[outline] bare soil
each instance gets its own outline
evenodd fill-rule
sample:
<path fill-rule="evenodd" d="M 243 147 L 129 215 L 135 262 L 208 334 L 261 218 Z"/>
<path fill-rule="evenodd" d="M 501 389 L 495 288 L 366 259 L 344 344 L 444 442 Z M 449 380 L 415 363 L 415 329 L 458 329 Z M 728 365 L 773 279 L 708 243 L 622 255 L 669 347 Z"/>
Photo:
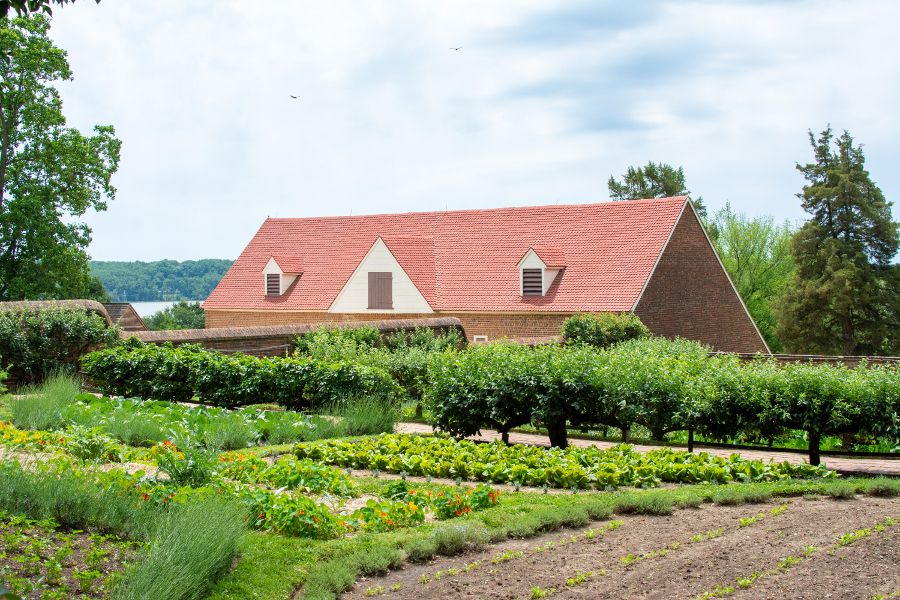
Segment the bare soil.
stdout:
<path fill-rule="evenodd" d="M 867 598 L 900 590 L 900 523 L 837 550 L 831 550 L 840 535 L 875 525 L 887 517 L 900 518 L 900 498 L 860 498 L 845 501 L 793 499 L 780 515 L 771 512 L 783 502 L 732 507 L 705 505 L 698 509 L 679 510 L 670 516 L 624 516 L 621 527 L 587 539 L 585 529 L 598 529 L 609 522 L 595 523 L 584 529 L 564 531 L 528 540 L 513 540 L 470 555 L 439 559 L 424 565 L 412 565 L 384 577 L 364 579 L 342 597 L 346 599 L 365 599 L 366 590 L 384 589 L 383 598 L 443 599 L 447 598 L 496 599 L 532 598 L 532 588 L 554 589 L 551 598 L 694 598 L 717 587 L 735 587 L 734 597 L 761 598 Z M 811 545 L 818 549 L 793 568 L 775 571 L 779 560 L 788 556 L 802 557 Z M 768 570 L 774 574 L 756 580 L 746 591 L 738 588 L 737 579 Z M 567 585 L 567 579 L 589 572 L 594 574 L 581 583 Z M 494 563 L 504 553 L 522 551 L 524 556 Z M 721 533 L 691 543 L 692 536 L 721 529 Z M 760 515 L 764 516 L 751 524 L 740 527 L 740 519 Z M 477 562 L 479 566 L 463 573 L 465 565 Z M 644 558 L 625 564 L 626 555 Z M 460 572 L 451 576 L 450 568 Z"/>

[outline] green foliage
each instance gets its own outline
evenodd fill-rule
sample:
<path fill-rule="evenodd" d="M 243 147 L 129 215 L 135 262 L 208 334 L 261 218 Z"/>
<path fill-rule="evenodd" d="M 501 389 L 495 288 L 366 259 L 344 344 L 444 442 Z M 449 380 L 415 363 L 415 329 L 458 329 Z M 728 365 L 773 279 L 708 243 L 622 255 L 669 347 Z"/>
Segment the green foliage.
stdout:
<path fill-rule="evenodd" d="M 585 344 L 600 348 L 608 347 L 625 340 L 646 338 L 650 336 L 650 331 L 640 320 L 638 316 L 631 313 L 603 313 L 599 314 L 577 314 L 565 320 L 562 327 L 562 335 L 566 344 Z"/>
<path fill-rule="evenodd" d="M 193 303 L 180 301 L 167 308 L 152 315 L 144 320 L 148 327 L 152 330 L 204 329 L 205 325 L 205 313 L 198 303 Z"/>
<path fill-rule="evenodd" d="M 0 169 L 0 300 L 21 299 L 81 298 L 102 295 L 102 287 L 90 273 L 85 249 L 90 241 L 90 228 L 78 219 L 90 210 L 103 211 L 116 195 L 110 180 L 118 167 L 121 144 L 111 126 L 96 126 L 92 136 L 85 136 L 77 129 L 67 127 L 60 97 L 54 82 L 72 80 L 72 74 L 64 51 L 54 45 L 48 34 L 51 23 L 45 16 L 37 15 L 25 18 L 0 19 L 0 81 L 5 82 L 0 88 Z"/>
<path fill-rule="evenodd" d="M 683 168 L 676 169 L 670 165 L 663 163 L 655 163 L 651 161 L 644 167 L 629 167 L 621 182 L 611 176 L 608 182 L 609 193 L 612 200 L 628 200 L 658 198 L 678 196 L 690 196 L 690 192 L 687 188 Z M 701 218 L 705 220 L 706 212 L 701 196 L 692 202 Z"/>
<path fill-rule="evenodd" d="M 394 426 L 400 416 L 398 403 L 394 399 L 377 396 L 360 396 L 347 398 L 329 406 L 327 412 L 339 419 L 338 426 L 344 435 L 354 436 L 393 432 Z"/>
<path fill-rule="evenodd" d="M 0 3 L 0 18 L 7 18 L 10 9 L 15 10 L 19 16 L 24 16 L 30 13 L 43 13 L 48 15 L 52 15 L 52 5 L 62 6 L 74 2 L 74 0 L 2 0 Z M 98 5 L 101 0 L 95 0 Z"/>
<path fill-rule="evenodd" d="M 28 429 L 43 430 L 54 430 L 63 429 L 66 423 L 65 412 L 68 406 L 75 402 L 75 397 L 80 393 L 80 381 L 73 376 L 63 373 L 58 373 L 51 376 L 41 384 L 35 387 L 27 387 L 20 391 L 19 395 L 8 402 L 13 421 L 17 426 Z"/>
<path fill-rule="evenodd" d="M 565 425 L 597 424 L 620 428 L 624 436 L 635 424 L 647 428 L 655 440 L 669 432 L 692 429 L 715 438 L 771 439 L 787 428 L 807 432 L 811 452 L 816 454 L 821 436 L 854 433 L 895 441 L 900 439 L 900 372 L 895 368 L 861 366 L 852 370 L 841 367 L 799 364 L 782 365 L 764 361 L 742 363 L 733 355 L 710 355 L 709 349 L 691 341 L 654 338 L 631 340 L 600 351 L 587 346 L 547 346 L 535 348 L 510 344 L 493 344 L 474 347 L 463 353 L 441 355 L 432 362 L 427 400 L 436 428 L 458 437 L 468 437 L 488 426 L 504 434 L 514 427 L 530 423 L 546 425 L 553 445 L 565 447 Z"/>
<path fill-rule="evenodd" d="M 183 401 L 196 396 L 204 402 L 220 406 L 236 406 L 261 403 L 278 404 L 291 408 L 323 407 L 355 395 L 369 395 L 393 398 L 399 390 L 387 373 L 377 368 L 340 362 L 328 362 L 300 357 L 286 357 L 261 358 L 240 354 L 226 355 L 197 346 L 145 345 L 133 339 L 120 347 L 91 353 L 82 360 L 83 369 L 105 393 L 124 396 Z"/>
<path fill-rule="evenodd" d="M 787 348 L 794 351 L 849 355 L 862 354 L 900 354 L 897 331 L 900 327 L 900 267 L 891 262 L 900 246 L 900 225 L 892 219 L 891 206 L 866 170 L 863 151 L 846 131 L 835 140 L 830 126 L 816 138 L 809 134 L 815 157 L 814 163 L 796 166 L 808 182 L 800 195 L 803 208 L 812 216 L 793 237 L 792 250 L 796 271 L 779 306 L 779 334 Z"/>
<path fill-rule="evenodd" d="M 448 329 L 444 334 L 437 334 L 433 329 L 425 327 L 416 327 L 413 331 L 403 330 L 394 333 L 387 337 L 384 343 L 387 348 L 392 351 L 405 350 L 416 348 L 424 351 L 441 352 L 448 350 L 457 350 L 464 343 L 458 329 Z"/>
<path fill-rule="evenodd" d="M 90 261 L 91 273 L 98 278 L 110 293 L 114 301 L 146 301 L 195 300 L 206 299 L 234 262 L 226 259 L 203 259 L 182 261 L 166 260 L 146 262 L 140 261 L 127 262 L 119 261 Z"/>
<path fill-rule="evenodd" d="M 295 341 L 295 350 L 297 354 L 322 358 L 326 356 L 353 354 L 357 354 L 366 349 L 374 347 L 381 339 L 381 333 L 374 327 L 366 325 L 350 327 L 322 327 L 298 336 Z"/>
<path fill-rule="evenodd" d="M 701 453 L 688 453 L 664 448 L 640 454 L 625 444 L 603 451 L 597 447 L 554 449 L 496 443 L 487 444 L 403 435 L 382 435 L 353 441 L 331 440 L 298 445 L 294 451 L 298 457 L 344 467 L 375 469 L 432 477 L 472 479 L 485 482 L 502 483 L 514 482 L 539 487 L 544 485 L 566 489 L 607 488 L 627 485 L 640 486 L 655 486 L 662 482 L 685 483 L 776 480 L 790 477 L 823 476 L 828 473 L 823 469 L 785 463 L 764 464 L 760 461 L 747 461 L 734 454 L 728 459 Z"/>
<path fill-rule="evenodd" d="M 175 600 L 193 600 L 206 597 L 215 580 L 228 568 L 238 550 L 240 541 L 246 530 L 243 510 L 240 506 L 214 498 L 196 500 L 172 510 L 164 515 L 149 542 L 149 551 L 144 559 L 129 569 L 112 596 L 121 600 L 155 598 L 167 598 Z"/>
<path fill-rule="evenodd" d="M 0 354 L 6 362 L 8 371 L 22 383 L 38 383 L 51 374 L 75 368 L 80 358 L 89 350 L 118 343 L 118 334 L 115 328 L 109 328 L 103 318 L 96 314 L 82 310 L 64 309 L 52 309 L 37 311 L 0 311 Z"/>
<path fill-rule="evenodd" d="M 769 216 L 751 218 L 742 213 L 735 213 L 730 204 L 726 203 L 722 209 L 716 212 L 707 226 L 717 251 L 726 269 L 770 348 L 774 352 L 783 351 L 783 346 L 776 333 L 776 319 L 774 306 L 785 290 L 794 268 L 791 252 L 791 238 L 794 230 L 788 222 L 779 225 Z"/>

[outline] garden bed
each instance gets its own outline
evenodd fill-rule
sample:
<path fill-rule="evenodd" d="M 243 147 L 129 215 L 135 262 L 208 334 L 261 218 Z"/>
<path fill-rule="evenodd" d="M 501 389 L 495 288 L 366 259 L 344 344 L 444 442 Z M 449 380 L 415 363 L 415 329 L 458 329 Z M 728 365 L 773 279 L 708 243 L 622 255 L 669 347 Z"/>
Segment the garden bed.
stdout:
<path fill-rule="evenodd" d="M 672 516 L 622 516 L 618 527 L 610 530 L 608 521 L 593 523 L 586 528 L 566 530 L 527 540 L 518 540 L 492 546 L 483 551 L 409 567 L 383 577 L 362 579 L 344 598 L 351 599 L 376 596 L 400 599 L 485 598 L 506 599 L 550 596 L 564 598 L 638 598 L 643 597 L 696 598 L 716 589 L 722 598 L 730 586 L 744 597 L 822 597 L 828 591 L 834 597 L 868 597 L 900 590 L 900 573 L 895 569 L 900 559 L 900 526 L 888 526 L 841 548 L 834 547 L 843 534 L 869 528 L 891 516 L 900 518 L 900 499 L 864 498 L 846 501 L 797 499 L 788 504 L 770 503 L 759 506 L 711 506 L 674 512 Z M 741 589 L 738 580 L 744 580 L 747 590 Z M 753 573 L 761 574 L 749 583 Z"/>

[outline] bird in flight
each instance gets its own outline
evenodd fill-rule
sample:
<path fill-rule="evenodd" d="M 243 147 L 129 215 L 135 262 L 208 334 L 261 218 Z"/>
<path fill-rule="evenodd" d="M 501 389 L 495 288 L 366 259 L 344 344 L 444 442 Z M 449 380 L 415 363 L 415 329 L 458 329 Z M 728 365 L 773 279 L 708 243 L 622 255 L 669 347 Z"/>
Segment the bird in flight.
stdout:
<path fill-rule="evenodd" d="M 450 47 L 449 49 L 454 51 L 458 51 L 462 49 L 462 47 Z"/>
<path fill-rule="evenodd" d="M 295 99 L 299 99 L 299 97 L 295 95 L 290 95 L 290 98 Z"/>

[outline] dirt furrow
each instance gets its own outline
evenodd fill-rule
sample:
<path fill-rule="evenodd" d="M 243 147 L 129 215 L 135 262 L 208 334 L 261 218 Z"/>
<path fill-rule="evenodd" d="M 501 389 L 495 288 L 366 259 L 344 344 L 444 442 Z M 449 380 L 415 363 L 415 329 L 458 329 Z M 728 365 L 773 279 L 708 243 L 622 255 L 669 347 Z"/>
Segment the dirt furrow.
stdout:
<path fill-rule="evenodd" d="M 828 547 L 839 534 L 871 525 L 886 516 L 900 514 L 900 500 L 861 498 L 847 502 L 794 500 L 787 511 L 774 517 L 770 511 L 780 503 L 732 507 L 712 506 L 679 511 L 668 517 L 622 517 L 622 527 L 587 541 L 582 529 L 559 532 L 530 540 L 510 541 L 479 553 L 407 568 L 384 577 L 360 581 L 344 598 L 363 598 L 366 590 L 383 586 L 385 598 L 483 598 L 500 599 L 529 598 L 533 587 L 555 588 L 554 598 L 639 598 L 646 597 L 693 598 L 718 584 L 733 585 L 737 577 L 771 567 L 783 556 L 800 553 L 805 545 Z M 623 565 L 622 556 L 636 556 L 668 548 L 668 553 Z M 594 576 L 579 585 L 567 586 L 565 581 L 578 573 L 593 572 Z M 693 535 L 714 531 L 723 527 L 722 534 L 700 542 L 688 543 Z M 524 556 L 492 565 L 492 559 L 506 552 L 524 552 Z M 763 512 L 766 518 L 746 527 L 739 527 L 739 519 Z M 451 576 L 450 569 L 462 570 L 465 565 L 480 561 L 480 567 Z M 550 544 L 545 551 L 534 553 L 534 548 Z M 591 525 L 598 530 L 605 522 Z M 580 536 L 572 543 L 572 535 Z"/>

